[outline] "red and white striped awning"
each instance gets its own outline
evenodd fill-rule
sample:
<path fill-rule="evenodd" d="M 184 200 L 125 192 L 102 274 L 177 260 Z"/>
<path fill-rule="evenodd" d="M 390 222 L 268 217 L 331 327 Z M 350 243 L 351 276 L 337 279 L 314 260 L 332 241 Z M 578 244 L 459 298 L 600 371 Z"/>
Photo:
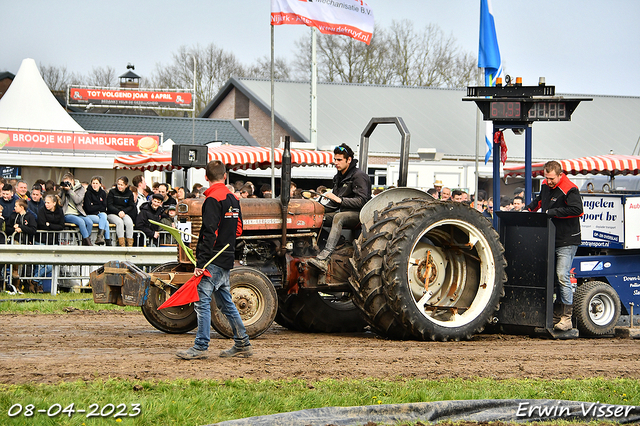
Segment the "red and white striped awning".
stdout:
<path fill-rule="evenodd" d="M 221 160 L 229 170 L 264 169 L 271 167 L 271 149 L 263 147 L 223 145 L 216 147 L 210 147 L 208 151 L 208 161 Z M 169 171 L 174 169 L 171 163 L 171 153 L 162 153 L 158 152 L 151 154 L 143 154 L 119 156 L 114 159 L 114 169 L 133 169 L 154 171 L 159 170 L 165 170 Z M 333 165 L 333 151 L 295 150 L 291 149 L 292 166 Z M 275 166 L 280 167 L 282 160 L 283 149 L 277 148 L 275 152 Z"/>
<path fill-rule="evenodd" d="M 564 160 L 559 161 L 565 173 L 574 175 L 583 174 L 600 174 L 612 176 L 629 174 L 636 175 L 640 173 L 640 156 L 612 155 L 604 155 L 600 156 L 593 156 Z M 504 177 L 524 176 L 525 165 L 518 165 L 503 168 Z M 534 163 L 532 166 L 532 177 L 544 175 L 543 169 L 544 163 Z"/>

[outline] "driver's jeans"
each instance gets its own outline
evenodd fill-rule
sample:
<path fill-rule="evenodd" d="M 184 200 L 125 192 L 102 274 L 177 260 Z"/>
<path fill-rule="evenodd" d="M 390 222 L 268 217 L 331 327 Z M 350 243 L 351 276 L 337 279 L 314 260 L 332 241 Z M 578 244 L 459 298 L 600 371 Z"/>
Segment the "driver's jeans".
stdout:
<path fill-rule="evenodd" d="M 320 256 L 325 257 L 324 254 L 329 257 L 336 247 L 342 232 L 343 227 L 354 228 L 360 223 L 359 218 L 359 211 L 345 211 L 343 212 L 334 212 L 325 214 L 324 225 L 331 225 L 331 230 L 326 244 Z"/>

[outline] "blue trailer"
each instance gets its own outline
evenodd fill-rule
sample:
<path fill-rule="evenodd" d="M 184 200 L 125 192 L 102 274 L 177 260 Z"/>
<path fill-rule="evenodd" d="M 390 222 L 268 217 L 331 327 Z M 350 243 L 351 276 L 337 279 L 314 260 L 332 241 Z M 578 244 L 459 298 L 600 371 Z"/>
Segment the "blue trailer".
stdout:
<path fill-rule="evenodd" d="M 609 334 L 618 323 L 621 315 L 625 318 L 620 324 L 629 324 L 633 308 L 640 303 L 640 195 L 583 193 L 584 215 L 581 222 L 582 232 L 582 243 L 574 260 L 572 271 L 577 287 L 574 299 L 574 310 L 577 326 L 581 333 L 589 335 Z"/>
<path fill-rule="evenodd" d="M 634 308 L 640 301 L 640 196 L 620 194 L 588 194 L 583 195 L 584 213 L 581 223 L 583 241 L 573 262 L 572 279 L 576 287 L 574 298 L 574 313 L 575 325 L 581 336 L 597 336 L 613 334 L 616 325 L 628 325 Z M 506 270 L 508 278 L 501 307 L 497 313 L 495 322 L 506 329 L 521 332 L 527 329 L 544 330 L 556 338 L 560 334 L 553 330 L 552 316 L 553 306 L 553 289 L 555 270 L 555 225 L 544 213 L 514 212 L 496 212 L 500 220 L 500 235 L 508 264 Z"/>

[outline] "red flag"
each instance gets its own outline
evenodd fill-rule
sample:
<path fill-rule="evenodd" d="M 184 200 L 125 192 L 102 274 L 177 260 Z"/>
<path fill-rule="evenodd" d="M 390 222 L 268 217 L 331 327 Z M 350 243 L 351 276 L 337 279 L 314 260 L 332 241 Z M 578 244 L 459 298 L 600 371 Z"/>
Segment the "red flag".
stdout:
<path fill-rule="evenodd" d="M 502 131 L 497 131 L 494 135 L 494 144 L 500 144 L 501 146 L 501 160 L 503 164 L 503 167 L 506 162 L 507 158 L 507 146 L 505 141 L 504 136 Z"/>
<path fill-rule="evenodd" d="M 157 309 L 162 309 L 170 307 L 186 305 L 200 300 L 199 299 L 197 287 L 204 275 L 211 277 L 210 273 L 206 268 L 203 274 L 197 276 L 193 276 L 186 282 L 167 300 Z"/>

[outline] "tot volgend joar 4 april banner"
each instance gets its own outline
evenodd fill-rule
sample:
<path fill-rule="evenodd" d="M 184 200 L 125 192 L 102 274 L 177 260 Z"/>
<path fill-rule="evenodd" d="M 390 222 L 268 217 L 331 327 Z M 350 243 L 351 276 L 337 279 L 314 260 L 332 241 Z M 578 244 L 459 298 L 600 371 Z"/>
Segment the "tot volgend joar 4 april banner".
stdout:
<path fill-rule="evenodd" d="M 322 34 L 331 34 L 344 35 L 365 43 L 369 45 L 371 40 L 374 26 L 374 18 L 372 9 L 362 0 L 271 0 L 271 25 L 305 25 L 317 28 Z"/>

